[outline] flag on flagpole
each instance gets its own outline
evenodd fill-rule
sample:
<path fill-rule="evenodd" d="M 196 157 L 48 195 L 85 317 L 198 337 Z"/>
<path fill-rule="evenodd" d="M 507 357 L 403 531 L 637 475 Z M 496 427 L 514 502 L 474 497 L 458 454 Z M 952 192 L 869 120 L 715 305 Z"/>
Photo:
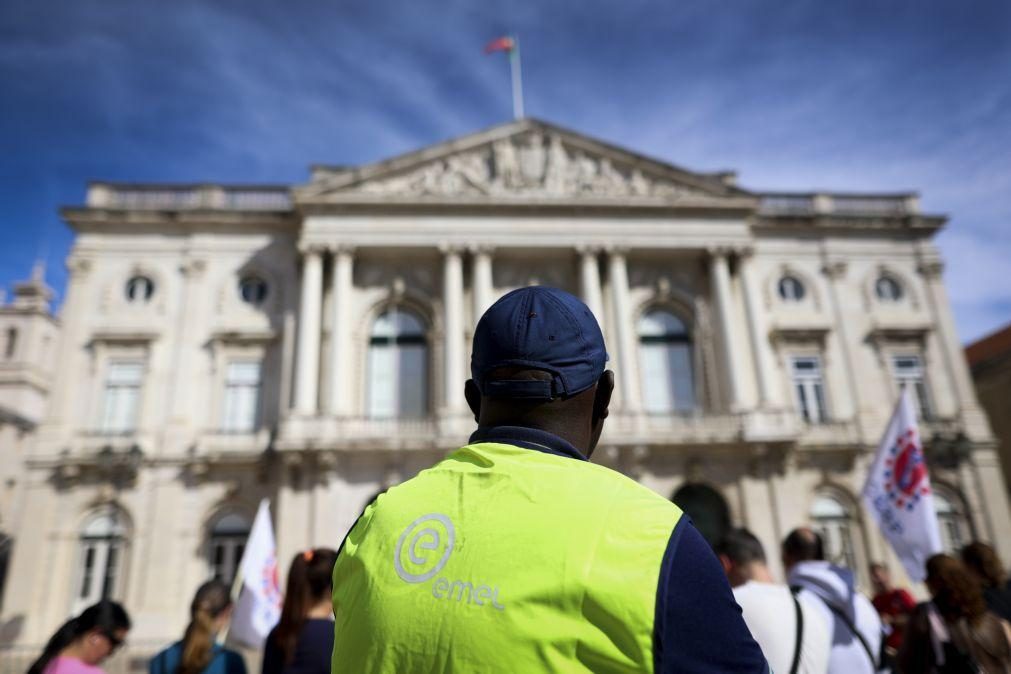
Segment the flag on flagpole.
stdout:
<path fill-rule="evenodd" d="M 912 581 L 922 581 L 925 577 L 925 563 L 930 556 L 941 551 L 940 535 L 927 468 L 924 457 L 915 414 L 907 392 L 903 389 L 889 424 L 886 428 L 863 490 L 863 497 L 865 504 L 894 550 Z"/>
<path fill-rule="evenodd" d="M 487 43 L 484 49 L 486 55 L 501 51 L 506 52 L 509 56 L 511 75 L 514 118 L 519 119 L 524 117 L 522 85 L 522 71 L 520 59 L 519 41 L 517 37 L 509 36 L 501 36 Z"/>
<path fill-rule="evenodd" d="M 485 54 L 490 54 L 499 51 L 504 51 L 509 52 L 513 50 L 515 46 L 515 42 L 512 37 L 506 36 L 502 36 L 491 41 L 485 46 L 484 51 Z"/>
<path fill-rule="evenodd" d="M 249 646 L 261 647 L 270 631 L 276 624 L 280 617 L 282 595 L 279 587 L 275 540 L 269 510 L 269 501 L 265 498 L 260 504 L 239 567 L 241 586 L 228 635 Z"/>

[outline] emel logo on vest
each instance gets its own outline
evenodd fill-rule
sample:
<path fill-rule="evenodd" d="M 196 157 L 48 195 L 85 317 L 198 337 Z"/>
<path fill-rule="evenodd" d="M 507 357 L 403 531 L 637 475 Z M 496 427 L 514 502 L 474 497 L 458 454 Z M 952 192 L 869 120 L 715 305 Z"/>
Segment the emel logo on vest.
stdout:
<path fill-rule="evenodd" d="M 444 568 L 453 551 L 455 540 L 455 529 L 451 521 L 445 514 L 429 513 L 414 520 L 399 536 L 394 553 L 394 567 L 399 577 L 407 583 L 416 584 L 430 580 Z M 498 602 L 499 588 L 483 584 L 475 585 L 471 582 L 460 580 L 451 581 L 444 577 L 438 577 L 433 584 L 431 594 L 436 599 L 456 600 L 471 605 L 483 606 L 488 604 L 501 611 L 506 607 Z"/>
<path fill-rule="evenodd" d="M 429 580 L 443 568 L 451 555 L 455 541 L 455 531 L 452 523 L 446 515 L 431 513 L 418 518 L 408 526 L 400 536 L 395 549 L 394 562 L 395 568 L 399 576 L 408 583 L 419 583 Z M 405 542 L 407 542 L 406 555 L 415 567 L 420 567 L 419 572 L 408 571 L 405 567 L 403 559 Z M 436 560 L 436 555 L 417 555 L 418 550 L 438 551 L 444 544 L 444 551 Z M 435 560 L 428 570 L 422 570 Z"/>

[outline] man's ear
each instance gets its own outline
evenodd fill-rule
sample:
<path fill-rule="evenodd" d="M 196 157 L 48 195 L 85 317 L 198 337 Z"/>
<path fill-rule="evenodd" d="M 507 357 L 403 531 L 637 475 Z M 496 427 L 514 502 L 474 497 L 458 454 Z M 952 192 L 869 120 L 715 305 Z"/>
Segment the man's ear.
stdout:
<path fill-rule="evenodd" d="M 719 554 L 718 557 L 720 561 L 725 574 L 725 575 L 729 576 L 733 565 L 730 559 L 727 555 L 723 554 Z"/>
<path fill-rule="evenodd" d="M 606 419 L 608 415 L 608 409 L 614 389 L 615 383 L 613 370 L 605 370 L 598 381 L 595 394 L 593 408 L 594 421 Z"/>
<path fill-rule="evenodd" d="M 465 398 L 474 415 L 475 421 L 479 423 L 481 402 L 481 394 L 474 380 L 469 378 L 465 384 Z"/>

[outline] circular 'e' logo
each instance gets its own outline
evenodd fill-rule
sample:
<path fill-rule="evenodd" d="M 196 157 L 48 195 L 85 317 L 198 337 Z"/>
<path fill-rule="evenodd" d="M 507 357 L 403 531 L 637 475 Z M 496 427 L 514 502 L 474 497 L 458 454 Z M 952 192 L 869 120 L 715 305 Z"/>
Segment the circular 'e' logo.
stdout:
<path fill-rule="evenodd" d="M 429 580 L 445 566 L 452 552 L 455 539 L 455 533 L 453 525 L 449 518 L 443 514 L 431 513 L 419 517 L 406 528 L 398 539 L 394 556 L 394 563 L 397 574 L 407 583 L 419 583 Z M 405 566 L 406 559 L 410 562 L 410 566 Z"/>

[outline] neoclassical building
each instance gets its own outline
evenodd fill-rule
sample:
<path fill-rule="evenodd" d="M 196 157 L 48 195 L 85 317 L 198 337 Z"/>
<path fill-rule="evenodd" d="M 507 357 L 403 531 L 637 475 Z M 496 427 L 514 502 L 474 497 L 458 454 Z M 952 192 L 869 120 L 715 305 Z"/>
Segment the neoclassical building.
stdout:
<path fill-rule="evenodd" d="M 500 294 L 527 284 L 555 285 L 583 297 L 603 326 L 618 384 L 612 413 L 594 458 L 683 505 L 710 538 L 731 524 L 749 526 L 763 541 L 778 572 L 777 543 L 792 527 L 811 522 L 826 534 L 832 557 L 863 575 L 870 559 L 900 568 L 858 500 L 868 465 L 901 386 L 917 401 L 946 547 L 977 538 L 992 541 L 1011 561 L 1011 522 L 991 431 L 977 401 L 956 333 L 933 238 L 946 218 L 920 213 L 915 194 L 764 193 L 738 187 L 733 174 L 694 173 L 540 121 L 524 119 L 358 168 L 316 165 L 307 184 L 274 186 L 91 184 L 85 205 L 62 211 L 77 236 L 68 260 L 69 276 L 45 414 L 31 430 L 16 482 L 17 500 L 0 519 L 13 544 L 2 611 L 6 640 L 38 644 L 69 613 L 104 595 L 121 599 L 135 616 L 134 643 L 153 643 L 181 632 L 193 588 L 211 575 L 232 578 L 258 501 L 270 498 L 283 568 L 294 553 L 311 545 L 338 545 L 364 505 L 380 490 L 404 480 L 464 442 L 475 425 L 463 399 L 471 336 L 477 318 Z"/>

